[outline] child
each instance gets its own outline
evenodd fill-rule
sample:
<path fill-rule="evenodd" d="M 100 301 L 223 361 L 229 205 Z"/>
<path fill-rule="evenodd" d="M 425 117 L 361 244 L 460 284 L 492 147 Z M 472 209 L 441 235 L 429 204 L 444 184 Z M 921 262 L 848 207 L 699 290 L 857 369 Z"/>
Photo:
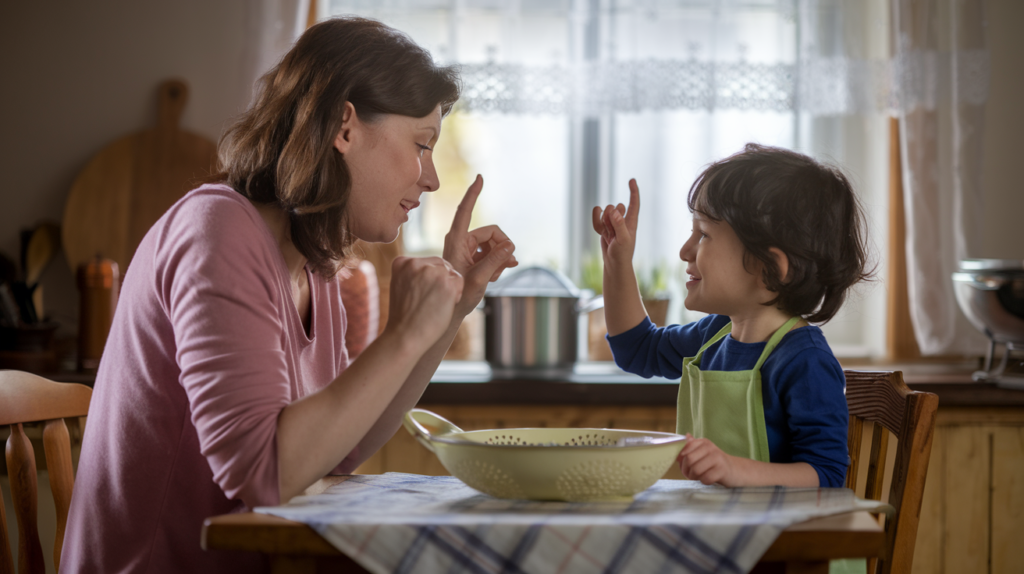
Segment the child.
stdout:
<path fill-rule="evenodd" d="M 867 277 L 863 215 L 847 179 L 838 171 L 792 151 L 748 144 L 742 152 L 711 165 L 699 176 L 689 191 L 688 206 L 693 215 L 692 234 L 679 251 L 689 276 L 685 307 L 710 314 L 695 323 L 657 328 L 647 319 L 632 266 L 640 200 L 636 180 L 630 180 L 630 204 L 593 209 L 593 228 L 600 234 L 604 265 L 604 294 L 608 339 L 618 367 L 641 376 L 681 377 L 677 410 L 677 432 L 693 434 L 679 456 L 680 469 L 687 478 L 730 486 L 843 486 L 848 461 L 847 440 L 848 415 L 843 371 L 819 328 L 808 323 L 825 323 L 839 310 L 849 288 Z"/>

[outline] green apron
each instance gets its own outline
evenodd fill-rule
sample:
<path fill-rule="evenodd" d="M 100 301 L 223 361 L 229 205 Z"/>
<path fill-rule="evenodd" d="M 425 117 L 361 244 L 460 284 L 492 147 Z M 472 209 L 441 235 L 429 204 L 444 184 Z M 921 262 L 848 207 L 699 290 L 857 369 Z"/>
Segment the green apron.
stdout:
<path fill-rule="evenodd" d="M 780 327 L 770 338 L 753 369 L 742 371 L 703 371 L 699 369 L 701 359 L 707 348 L 731 332 L 732 323 L 727 324 L 711 339 L 701 347 L 696 356 L 684 358 L 677 404 L 677 434 L 689 433 L 696 438 L 708 438 L 725 453 L 763 462 L 770 462 L 767 434 L 764 417 L 760 368 L 782 338 L 801 318 L 793 317 Z"/>
<path fill-rule="evenodd" d="M 753 369 L 744 371 L 700 371 L 700 361 L 707 348 L 731 332 L 731 322 L 725 326 L 711 339 L 701 347 L 696 356 L 684 358 L 677 404 L 677 434 L 689 433 L 696 438 L 708 438 L 725 453 L 764 462 L 770 462 L 763 406 L 760 368 L 783 337 L 801 318 L 793 317 L 778 329 L 769 340 Z M 866 559 L 830 560 L 830 574 L 864 574 L 866 570 Z"/>

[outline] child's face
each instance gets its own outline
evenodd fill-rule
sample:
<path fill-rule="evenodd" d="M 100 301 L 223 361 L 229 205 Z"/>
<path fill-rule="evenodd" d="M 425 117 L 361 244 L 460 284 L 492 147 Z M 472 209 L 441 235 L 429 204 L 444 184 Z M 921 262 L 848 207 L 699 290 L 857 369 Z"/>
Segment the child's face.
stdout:
<path fill-rule="evenodd" d="M 764 300 L 766 290 L 762 281 L 758 275 L 748 272 L 744 267 L 745 248 L 731 226 L 724 221 L 716 222 L 694 212 L 691 237 L 681 247 L 680 258 L 687 263 L 686 269 L 689 279 L 686 284 L 687 292 L 684 304 L 688 309 L 712 314 L 726 315 L 733 317 L 758 310 Z"/>

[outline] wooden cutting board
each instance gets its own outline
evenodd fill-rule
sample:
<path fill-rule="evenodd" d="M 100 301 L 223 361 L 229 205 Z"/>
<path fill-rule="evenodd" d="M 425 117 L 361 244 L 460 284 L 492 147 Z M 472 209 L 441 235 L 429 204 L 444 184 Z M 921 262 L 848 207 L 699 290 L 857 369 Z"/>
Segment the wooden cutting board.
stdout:
<path fill-rule="evenodd" d="M 75 179 L 65 204 L 63 219 L 62 245 L 69 265 L 73 271 L 97 254 L 116 261 L 123 275 L 142 237 L 170 206 L 216 168 L 216 145 L 205 137 L 179 129 L 179 121 L 187 102 L 188 87 L 182 80 L 167 80 L 159 86 L 158 120 L 155 128 L 122 137 L 97 153 Z"/>

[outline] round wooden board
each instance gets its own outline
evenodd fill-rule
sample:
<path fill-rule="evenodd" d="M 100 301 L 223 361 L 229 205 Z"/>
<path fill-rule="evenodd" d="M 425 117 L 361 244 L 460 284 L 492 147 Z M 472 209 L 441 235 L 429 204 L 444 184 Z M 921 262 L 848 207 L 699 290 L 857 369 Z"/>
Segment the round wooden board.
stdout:
<path fill-rule="evenodd" d="M 159 116 L 156 128 L 122 137 L 98 152 L 75 179 L 65 204 L 62 232 L 62 245 L 69 265 L 72 270 L 97 255 L 115 260 L 123 274 L 137 247 L 145 234 L 168 208 L 213 171 L 216 165 L 216 144 L 201 136 L 180 130 L 178 124 L 187 101 L 188 89 L 184 81 L 170 80 L 161 84 L 159 91 Z"/>

